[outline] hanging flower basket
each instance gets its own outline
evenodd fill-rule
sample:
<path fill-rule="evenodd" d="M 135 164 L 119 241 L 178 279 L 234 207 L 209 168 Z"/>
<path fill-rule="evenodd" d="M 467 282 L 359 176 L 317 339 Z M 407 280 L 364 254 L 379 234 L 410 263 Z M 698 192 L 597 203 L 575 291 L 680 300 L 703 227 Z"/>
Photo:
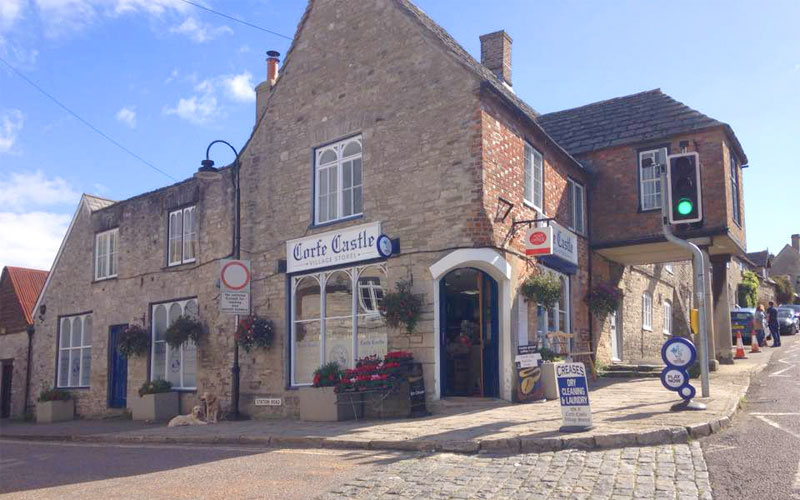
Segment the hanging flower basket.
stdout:
<path fill-rule="evenodd" d="M 169 346 L 176 349 L 185 343 L 190 340 L 197 343 L 204 332 L 203 324 L 198 320 L 190 316 L 182 315 L 176 319 L 174 323 L 168 327 L 165 333 L 165 340 Z"/>
<path fill-rule="evenodd" d="M 618 309 L 620 301 L 623 295 L 622 290 L 611 285 L 601 283 L 593 287 L 587 296 L 586 301 L 590 310 L 597 318 L 602 319 L 607 315 Z"/>
<path fill-rule="evenodd" d="M 274 324 L 268 319 L 260 317 L 256 315 L 250 315 L 240 320 L 235 335 L 236 342 L 248 353 L 255 347 L 267 349 L 271 347 L 274 335 Z"/>
<path fill-rule="evenodd" d="M 135 324 L 127 326 L 121 334 L 117 342 L 117 350 L 121 356 L 128 358 L 135 356 L 143 356 L 147 354 L 149 347 L 149 334 L 143 327 Z"/>
<path fill-rule="evenodd" d="M 340 381 L 344 372 L 340 367 L 338 363 L 334 361 L 332 361 L 321 366 L 314 371 L 313 379 L 312 383 L 313 387 L 329 387 L 336 386 Z"/>
<path fill-rule="evenodd" d="M 529 301 L 537 303 L 546 309 L 552 309 L 561 298 L 562 290 L 562 285 L 560 279 L 549 273 L 540 272 L 527 278 L 520 288 L 520 293 Z"/>
<path fill-rule="evenodd" d="M 396 283 L 396 291 L 385 294 L 380 307 L 380 311 L 387 325 L 394 328 L 404 325 L 407 334 L 413 334 L 417 324 L 421 316 L 423 301 L 421 295 L 411 293 L 411 282 L 406 280 L 401 280 Z"/>

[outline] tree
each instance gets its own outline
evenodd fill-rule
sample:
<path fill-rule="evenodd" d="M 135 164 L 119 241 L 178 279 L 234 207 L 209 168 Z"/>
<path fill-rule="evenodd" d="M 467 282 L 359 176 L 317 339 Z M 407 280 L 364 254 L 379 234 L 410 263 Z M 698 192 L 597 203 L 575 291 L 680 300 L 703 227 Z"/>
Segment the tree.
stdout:
<path fill-rule="evenodd" d="M 776 276 L 771 278 L 776 282 L 777 287 L 777 291 L 776 298 L 779 304 L 783 304 L 792 303 L 794 298 L 794 291 L 790 281 L 786 276 Z"/>
<path fill-rule="evenodd" d="M 752 308 L 756 307 L 759 283 L 759 280 L 756 274 L 750 271 L 744 271 L 742 275 L 743 279 L 741 283 L 738 286 L 738 300 L 740 307 Z"/>

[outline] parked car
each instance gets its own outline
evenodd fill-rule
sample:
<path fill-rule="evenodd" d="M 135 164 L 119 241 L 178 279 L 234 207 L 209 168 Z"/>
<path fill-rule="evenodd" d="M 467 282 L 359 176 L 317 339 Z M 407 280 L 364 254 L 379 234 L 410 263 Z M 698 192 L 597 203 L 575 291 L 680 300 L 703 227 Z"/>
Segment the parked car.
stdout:
<path fill-rule="evenodd" d="M 737 339 L 737 333 L 741 332 L 743 342 L 746 346 L 751 343 L 751 336 L 754 331 L 754 320 L 755 308 L 738 308 L 731 311 L 731 319 L 732 341 L 734 345 L 736 345 Z"/>
<path fill-rule="evenodd" d="M 783 304 L 779 306 L 778 307 L 778 308 L 791 309 L 794 313 L 796 318 L 798 318 L 798 323 L 800 323 L 800 304 Z"/>
<path fill-rule="evenodd" d="M 794 310 L 794 309 L 782 306 L 777 308 L 780 333 L 790 335 L 796 334 L 800 329 L 800 320 Z"/>

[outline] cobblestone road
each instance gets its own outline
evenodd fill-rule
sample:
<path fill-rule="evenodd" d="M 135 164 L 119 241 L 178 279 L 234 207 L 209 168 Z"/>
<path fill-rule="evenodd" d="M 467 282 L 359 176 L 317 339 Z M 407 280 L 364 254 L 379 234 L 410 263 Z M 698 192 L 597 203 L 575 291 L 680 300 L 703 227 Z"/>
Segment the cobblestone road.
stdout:
<path fill-rule="evenodd" d="M 350 481 L 320 498 L 327 500 L 347 498 L 400 499 L 619 499 L 643 498 L 664 499 L 712 499 L 706 464 L 699 443 L 690 444 L 627 448 L 604 451 L 565 450 L 557 452 L 508 456 L 440 454 L 404 459 L 381 465 L 371 470 L 369 476 Z"/>

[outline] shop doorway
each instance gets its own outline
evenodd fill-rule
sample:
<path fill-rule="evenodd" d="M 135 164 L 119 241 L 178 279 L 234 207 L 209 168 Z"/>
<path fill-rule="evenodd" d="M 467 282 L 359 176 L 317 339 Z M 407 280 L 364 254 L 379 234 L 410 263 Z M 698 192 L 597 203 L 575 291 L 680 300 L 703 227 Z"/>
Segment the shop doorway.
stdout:
<path fill-rule="evenodd" d="M 440 280 L 440 346 L 441 392 L 443 397 L 454 396 L 499 397 L 499 335 L 498 312 L 498 284 L 487 274 L 475 268 L 460 268 L 450 272 Z"/>
<path fill-rule="evenodd" d="M 112 325 L 109 330 L 109 352 L 108 389 L 108 406 L 111 408 L 126 408 L 127 381 L 127 358 L 121 355 L 117 349 L 120 337 L 128 325 Z"/>
<path fill-rule="evenodd" d="M 9 418 L 11 414 L 12 377 L 13 375 L 13 360 L 3 360 L 0 364 L 2 367 L 2 371 L 0 374 L 0 418 Z"/>

